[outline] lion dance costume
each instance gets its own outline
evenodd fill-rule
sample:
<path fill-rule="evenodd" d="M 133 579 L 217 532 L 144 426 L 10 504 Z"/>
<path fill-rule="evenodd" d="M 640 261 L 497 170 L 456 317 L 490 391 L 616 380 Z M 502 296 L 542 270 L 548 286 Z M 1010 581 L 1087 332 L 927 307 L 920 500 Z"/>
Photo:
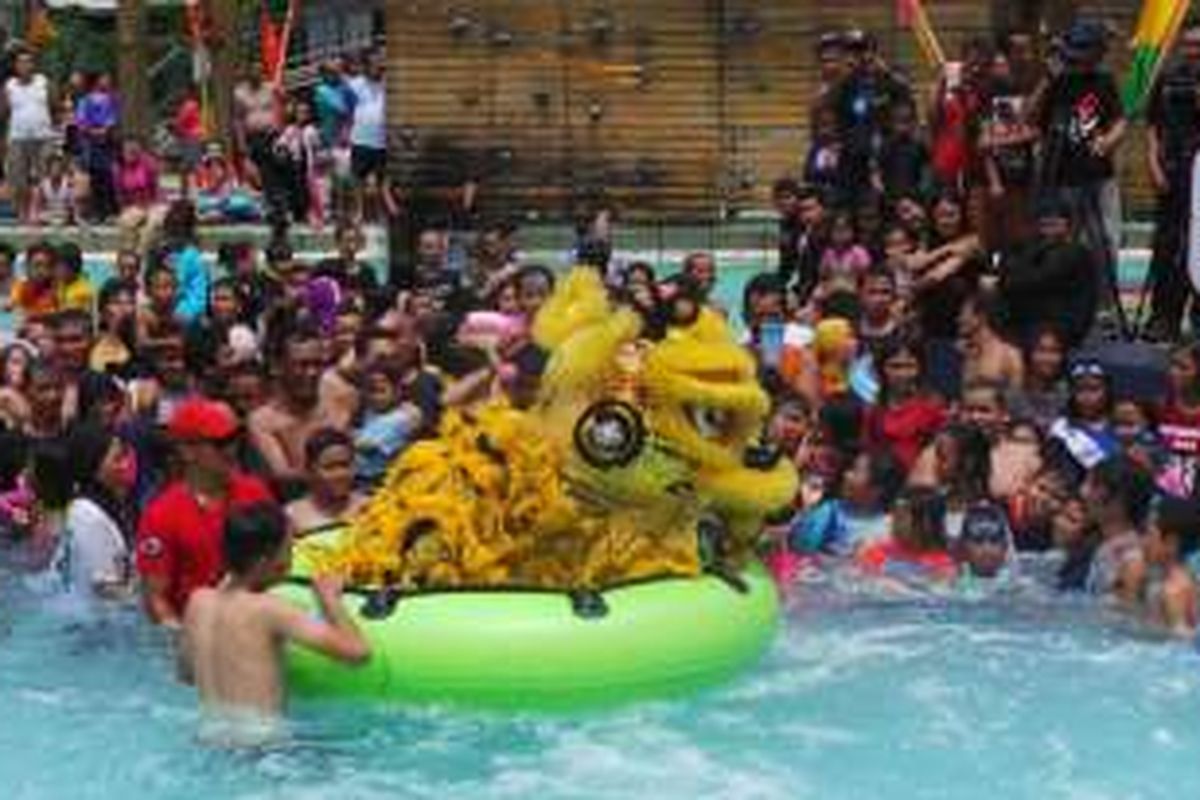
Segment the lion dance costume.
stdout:
<path fill-rule="evenodd" d="M 720 316 L 704 308 L 690 324 L 673 326 L 655 340 L 645 338 L 643 319 L 630 309 L 612 307 L 600 279 L 592 270 L 578 269 L 567 276 L 539 314 L 533 329 L 535 341 L 551 355 L 534 407 L 520 412 L 500 400 L 475 411 L 447 411 L 437 438 L 412 445 L 391 467 L 383 484 L 345 534 L 319 556 L 318 564 L 360 585 L 422 588 L 515 586 L 588 590 L 657 576 L 692 576 L 713 565 L 737 569 L 752 555 L 765 514 L 791 501 L 797 486 L 793 468 L 764 456 L 758 442 L 770 403 L 757 381 L 755 364 Z"/>

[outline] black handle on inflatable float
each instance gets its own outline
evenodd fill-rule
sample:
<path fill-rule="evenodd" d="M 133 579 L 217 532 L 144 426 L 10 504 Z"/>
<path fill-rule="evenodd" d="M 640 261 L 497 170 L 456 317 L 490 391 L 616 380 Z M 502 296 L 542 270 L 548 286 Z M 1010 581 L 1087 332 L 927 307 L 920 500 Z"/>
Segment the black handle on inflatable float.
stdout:
<path fill-rule="evenodd" d="M 400 590 L 392 588 L 382 588 L 368 593 L 364 602 L 361 607 L 360 612 L 365 619 L 377 621 L 389 618 L 394 612 L 404 594 Z"/>
<path fill-rule="evenodd" d="M 365 619 L 377 621 L 389 618 L 406 594 L 403 590 L 393 587 L 371 589 L 350 586 L 343 589 L 347 593 L 365 598 L 359 612 Z M 574 614 L 584 620 L 599 620 L 608 616 L 610 609 L 601 592 L 590 589 L 576 589 L 566 593 Z M 705 568 L 705 574 L 718 579 L 736 593 L 744 595 L 749 593 L 750 586 L 741 575 L 721 565 L 710 565 Z M 290 576 L 284 579 L 284 583 L 300 586 L 312 587 L 312 580 L 304 576 Z M 556 593 L 552 590 L 532 587 L 510 587 L 507 591 L 538 593 Z M 457 587 L 424 592 L 430 594 L 484 590 L 480 588 Z M 654 579 L 639 579 L 622 585 L 627 586 L 648 582 Z"/>
<path fill-rule="evenodd" d="M 748 594 L 750 590 L 749 585 L 741 575 L 723 566 L 716 565 L 705 567 L 705 573 L 721 581 L 738 594 Z"/>
<path fill-rule="evenodd" d="M 609 612 L 609 607 L 601 594 L 593 590 L 575 590 L 568 593 L 573 612 L 582 619 L 587 620 L 601 619 L 607 616 Z"/>
<path fill-rule="evenodd" d="M 364 598 L 360 613 L 365 619 L 376 621 L 387 618 L 392 614 L 404 595 L 399 589 L 392 588 L 370 589 L 360 587 L 346 586 L 343 591 L 347 594 L 355 595 Z M 287 584 L 311 588 L 313 583 L 311 578 L 304 576 L 289 576 L 282 581 Z"/>
<path fill-rule="evenodd" d="M 369 589 L 358 587 L 346 587 L 344 591 L 364 598 L 359 612 L 366 620 L 379 621 L 390 617 L 406 594 L 403 590 L 392 587 Z M 608 615 L 610 608 L 600 592 L 594 590 L 578 589 L 566 593 L 573 612 L 582 619 L 589 620 L 602 619 Z M 297 586 L 312 587 L 312 579 L 304 576 L 290 576 L 284 579 L 284 583 Z M 538 593 L 556 593 L 552 590 L 536 588 L 511 588 L 507 591 Z M 459 591 L 482 591 L 468 587 L 462 587 L 455 589 L 444 589 L 428 592 L 447 594 Z"/>

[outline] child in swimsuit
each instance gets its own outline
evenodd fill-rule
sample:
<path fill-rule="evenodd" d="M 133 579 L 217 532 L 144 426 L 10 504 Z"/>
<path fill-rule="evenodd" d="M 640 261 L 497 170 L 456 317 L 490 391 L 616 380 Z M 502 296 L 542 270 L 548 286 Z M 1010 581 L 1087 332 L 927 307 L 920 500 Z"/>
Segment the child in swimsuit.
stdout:
<path fill-rule="evenodd" d="M 1164 629 L 1174 636 L 1189 640 L 1195 637 L 1200 623 L 1197 601 L 1197 581 L 1186 563 L 1196 550 L 1200 536 L 1200 510 L 1194 502 L 1165 496 L 1159 501 L 1151 515 L 1144 543 L 1144 549 L 1149 568 L 1144 610 L 1151 623 Z"/>
<path fill-rule="evenodd" d="M 960 563 L 959 584 L 961 588 L 970 591 L 986 586 L 995 586 L 1012 577 L 1012 558 L 1014 551 L 1011 534 L 1007 518 L 1000 506 L 990 503 L 981 503 L 972 506 L 966 510 L 955 552 Z"/>
<path fill-rule="evenodd" d="M 945 508 L 943 500 L 935 490 L 915 487 L 905 490 L 897 499 L 893 509 L 891 534 L 889 538 L 861 549 L 857 556 L 857 564 L 865 574 L 899 584 L 903 587 L 923 586 L 954 581 L 957 566 L 948 551 L 945 523 Z"/>
<path fill-rule="evenodd" d="M 1100 543 L 1094 557 L 1087 583 L 1088 589 L 1093 594 L 1114 599 L 1127 610 L 1136 610 L 1145 587 L 1146 569 L 1140 533 L 1153 492 L 1150 476 L 1137 464 L 1126 457 L 1114 457 L 1101 462 L 1090 471 L 1083 487 L 1082 496 L 1100 533 Z"/>

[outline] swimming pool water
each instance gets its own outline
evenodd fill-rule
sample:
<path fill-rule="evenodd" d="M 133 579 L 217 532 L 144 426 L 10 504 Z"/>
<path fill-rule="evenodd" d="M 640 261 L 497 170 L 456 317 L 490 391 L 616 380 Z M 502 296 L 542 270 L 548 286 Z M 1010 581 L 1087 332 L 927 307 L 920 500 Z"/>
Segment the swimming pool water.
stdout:
<path fill-rule="evenodd" d="M 9 591 L 0 598 L 0 790 L 6 800 L 113 798 L 436 798 L 938 798 L 1073 799 L 1188 798 L 1200 793 L 1200 657 L 1186 647 L 1140 641 L 1110 627 L 1091 610 L 999 602 L 945 605 L 804 597 L 791 605 L 783 633 L 766 662 L 734 684 L 689 701 L 653 704 L 585 718 L 491 717 L 441 711 L 312 704 L 294 709 L 294 745 L 265 755 L 225 753 L 196 745 L 197 716 L 192 693 L 173 683 L 162 640 L 131 617 L 101 633 L 84 633 Z"/>

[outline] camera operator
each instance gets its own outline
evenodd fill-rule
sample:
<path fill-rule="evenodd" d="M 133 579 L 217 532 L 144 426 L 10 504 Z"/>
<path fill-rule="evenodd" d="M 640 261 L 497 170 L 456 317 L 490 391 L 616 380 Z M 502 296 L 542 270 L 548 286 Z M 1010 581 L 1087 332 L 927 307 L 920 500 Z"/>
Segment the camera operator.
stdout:
<path fill-rule="evenodd" d="M 1183 33 L 1180 40 L 1181 60 L 1162 75 L 1154 88 L 1147 111 L 1148 133 L 1148 166 L 1150 178 L 1158 197 L 1151 269 L 1153 283 L 1150 320 L 1145 331 L 1145 338 L 1158 341 L 1173 340 L 1178 337 L 1182 316 L 1192 292 L 1188 284 L 1185 259 L 1190 206 L 1192 161 L 1200 144 L 1200 24 L 1192 24 Z"/>
<path fill-rule="evenodd" d="M 843 42 L 852 64 L 851 71 L 831 98 L 837 115 L 838 132 L 844 146 L 841 160 L 848 166 L 844 178 L 850 196 L 871 197 L 871 175 L 876 163 L 889 111 L 900 104 L 913 102 L 910 86 L 890 69 L 879 52 L 875 38 L 861 30 L 844 33 Z"/>
<path fill-rule="evenodd" d="M 1041 190 L 1061 199 L 1069 207 L 1074 225 L 1097 259 L 1097 287 L 1102 306 L 1102 321 L 1119 323 L 1122 334 L 1129 334 L 1118 299 L 1116 271 L 1121 221 L 1120 199 L 1112 155 L 1123 137 L 1127 126 L 1115 80 L 1102 66 L 1107 48 L 1107 29 L 1096 21 L 1081 21 L 1074 23 L 1061 40 L 1058 56 L 1062 66 L 1050 65 L 1054 74 L 1041 96 L 1037 119 L 1042 145 Z"/>

